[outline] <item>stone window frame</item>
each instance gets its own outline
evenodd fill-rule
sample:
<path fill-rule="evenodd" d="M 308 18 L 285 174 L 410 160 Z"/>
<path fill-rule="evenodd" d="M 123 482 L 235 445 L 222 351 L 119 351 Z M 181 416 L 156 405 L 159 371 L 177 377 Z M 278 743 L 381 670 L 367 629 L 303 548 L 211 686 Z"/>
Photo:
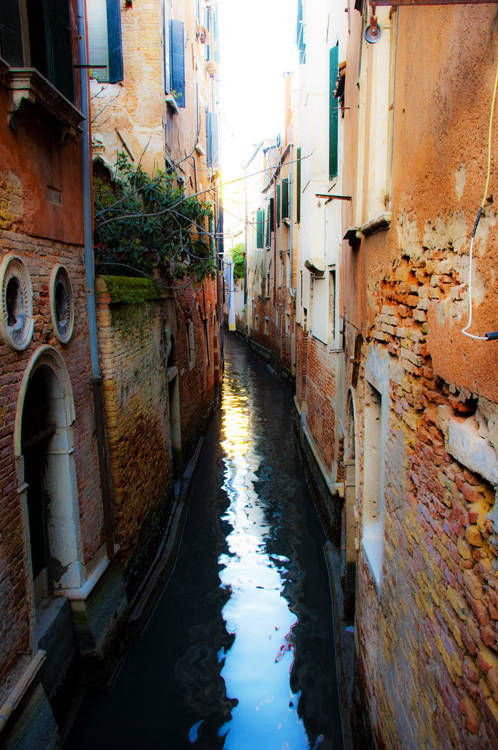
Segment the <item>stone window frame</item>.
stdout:
<path fill-rule="evenodd" d="M 376 442 L 374 456 L 370 450 L 367 419 L 368 399 L 368 392 L 364 393 L 363 429 L 363 478 L 361 538 L 362 548 L 379 596 L 382 589 L 384 549 L 384 528 L 386 465 L 385 459 L 389 424 L 390 400 L 390 380 L 392 376 L 385 354 L 374 348 L 369 353 L 365 368 L 365 392 L 369 388 L 378 394 L 380 403 L 378 411 L 380 423 L 372 435 L 372 442 Z M 373 487 L 373 493 L 369 498 L 366 477 L 375 471 L 377 488 Z M 372 457 L 377 463 L 370 463 Z"/>
<path fill-rule="evenodd" d="M 70 276 L 68 271 L 65 266 L 58 264 L 53 268 L 50 278 L 50 309 L 52 321 L 56 338 L 63 344 L 67 344 L 71 339 L 74 327 L 75 308 L 74 301 L 74 294 Z M 61 319 L 59 308 L 57 286 L 64 286 L 68 297 L 66 317 L 66 322 Z"/>
<path fill-rule="evenodd" d="M 9 347 L 17 351 L 23 351 L 28 347 L 32 339 L 34 327 L 33 312 L 33 291 L 29 270 L 21 257 L 15 254 L 9 253 L 2 260 L 0 266 L 0 292 L 1 296 L 0 313 L 0 333 Z M 10 286 L 11 299 L 9 300 L 8 290 Z M 17 282 L 17 293 L 14 286 Z M 11 318 L 15 312 L 15 320 Z M 16 298 L 11 298 L 14 293 Z"/>

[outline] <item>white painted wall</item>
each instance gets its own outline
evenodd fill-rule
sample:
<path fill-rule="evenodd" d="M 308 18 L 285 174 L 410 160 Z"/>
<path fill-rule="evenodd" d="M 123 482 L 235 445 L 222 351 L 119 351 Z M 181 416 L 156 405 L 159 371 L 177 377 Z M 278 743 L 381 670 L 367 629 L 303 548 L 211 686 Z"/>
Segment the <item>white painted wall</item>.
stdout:
<path fill-rule="evenodd" d="M 329 60 L 330 50 L 338 41 L 346 22 L 344 8 L 332 0 L 304 0 L 304 32 L 306 47 L 306 63 L 300 66 L 299 123 L 299 138 L 304 158 L 302 165 L 301 223 L 299 237 L 297 285 L 297 321 L 303 323 L 303 306 L 308 310 L 308 326 L 315 337 L 326 343 L 330 343 L 329 318 L 329 268 L 338 266 L 342 239 L 340 215 L 342 206 L 339 201 L 326 202 L 315 194 L 341 193 L 340 177 L 329 181 Z M 323 279 L 316 277 L 312 286 L 310 272 L 305 266 L 306 259 L 324 270 Z M 342 152 L 340 135 L 339 146 L 339 176 L 341 172 Z M 302 298 L 300 279 L 303 273 Z M 309 297 L 313 287 L 313 300 Z"/>

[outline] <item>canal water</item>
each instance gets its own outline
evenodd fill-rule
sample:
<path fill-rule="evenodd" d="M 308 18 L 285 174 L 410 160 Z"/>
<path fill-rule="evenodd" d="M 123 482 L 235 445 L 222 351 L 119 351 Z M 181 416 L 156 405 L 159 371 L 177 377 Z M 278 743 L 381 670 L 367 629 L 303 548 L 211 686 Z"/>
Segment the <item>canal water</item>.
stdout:
<path fill-rule="evenodd" d="M 190 508 L 176 567 L 144 631 L 131 648 L 110 692 L 87 698 L 66 746 L 71 749 L 123 749 L 287 750 L 342 748 L 327 571 L 322 550 L 325 539 L 310 497 L 292 427 L 292 395 L 235 335 L 228 335 L 225 347 L 225 370 L 220 411 L 208 431 L 193 484 Z"/>

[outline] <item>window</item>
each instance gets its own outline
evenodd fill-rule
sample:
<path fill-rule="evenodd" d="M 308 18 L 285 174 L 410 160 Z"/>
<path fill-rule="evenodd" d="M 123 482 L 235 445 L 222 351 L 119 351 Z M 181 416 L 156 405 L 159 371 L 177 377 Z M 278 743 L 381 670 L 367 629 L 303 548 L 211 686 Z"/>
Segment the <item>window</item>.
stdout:
<path fill-rule="evenodd" d="M 32 287 L 29 272 L 20 257 L 13 255 L 8 255 L 3 258 L 0 268 L 0 290 L 1 296 L 0 319 L 0 331 L 6 343 L 16 350 L 24 350 L 29 344 L 32 337 L 34 325 L 32 314 Z"/>
<path fill-rule="evenodd" d="M 329 90 L 329 179 L 334 179 L 338 174 L 338 110 L 337 101 L 334 96 L 338 72 L 338 60 L 339 48 L 337 44 L 330 49 L 330 67 Z"/>
<path fill-rule="evenodd" d="M 123 80 L 123 67 L 122 44 L 120 5 L 119 0 L 87 0 L 89 59 L 90 66 L 105 66 L 92 68 L 92 76 L 99 81 L 113 83 Z"/>
<path fill-rule="evenodd" d="M 304 64 L 306 60 L 305 52 L 306 48 L 304 40 L 304 34 L 303 11 L 303 0 L 298 0 L 297 30 L 297 45 L 299 53 L 299 60 L 300 64 Z"/>
<path fill-rule="evenodd" d="M 257 214 L 257 248 L 261 250 L 264 246 L 264 209 L 258 209 Z"/>
<path fill-rule="evenodd" d="M 18 0 L 3 0 L 0 4 L 0 54 L 10 65 L 20 67 L 24 66 L 23 44 Z"/>
<path fill-rule="evenodd" d="M 206 154 L 207 165 L 211 167 L 216 167 L 218 164 L 218 121 L 216 113 L 206 112 L 207 142 L 207 156 Z"/>
<path fill-rule="evenodd" d="M 164 73 L 164 89 L 166 94 L 169 94 L 171 87 L 171 76 L 170 53 L 170 15 L 171 13 L 170 0 L 163 0 L 163 51 Z"/>
<path fill-rule="evenodd" d="M 276 189 L 276 204 L 277 202 L 276 208 L 276 212 L 277 226 L 280 226 L 281 214 L 281 185 L 282 184 L 278 183 Z"/>
<path fill-rule="evenodd" d="M 368 562 L 378 588 L 380 588 L 383 558 L 383 468 L 384 458 L 382 428 L 382 395 L 370 382 L 366 381 L 364 421 L 365 434 L 364 443 L 364 458 L 362 528 L 362 542 Z"/>
<path fill-rule="evenodd" d="M 50 290 L 50 304 L 51 314 L 56 336 L 61 343 L 67 343 L 70 339 L 72 335 L 74 320 L 74 299 L 71 282 L 67 270 L 63 266 L 59 265 L 54 268 L 51 275 Z"/>
<path fill-rule="evenodd" d="M 296 219 L 297 223 L 300 223 L 301 201 L 301 174 L 302 176 L 301 167 L 301 154 L 302 152 L 300 147 L 298 147 L 297 150 L 296 176 Z"/>
<path fill-rule="evenodd" d="M 170 20 L 170 59 L 171 81 L 171 91 L 174 92 L 176 103 L 178 107 L 185 108 L 185 60 L 184 37 L 184 25 L 182 21 Z"/>
<path fill-rule="evenodd" d="M 0 53 L 11 66 L 36 68 L 46 78 L 70 101 L 74 101 L 74 88 L 71 25 L 69 11 L 69 0 L 5 0 L 0 1 Z"/>
<path fill-rule="evenodd" d="M 392 141 L 392 123 L 394 115 L 394 72 L 396 56 L 396 12 L 386 7 L 381 7 L 376 13 L 383 33 L 375 46 L 363 41 L 359 82 L 360 91 L 357 158 L 356 163 L 356 184 L 353 207 L 354 215 L 353 223 L 365 234 L 390 227 L 390 212 Z"/>
<path fill-rule="evenodd" d="M 194 326 L 192 320 L 188 320 L 186 324 L 187 348 L 189 365 L 189 369 L 193 368 L 195 364 L 195 339 Z"/>
<path fill-rule="evenodd" d="M 329 270 L 329 342 L 333 347 L 335 343 L 336 323 L 336 272 L 334 268 L 333 270 Z"/>
<path fill-rule="evenodd" d="M 265 246 L 269 247 L 271 243 L 272 224 L 273 212 L 273 199 L 270 197 L 268 207 L 266 211 L 266 235 Z"/>
<path fill-rule="evenodd" d="M 289 179 L 285 177 L 282 181 L 282 200 L 281 215 L 283 220 L 290 218 L 289 213 Z"/>

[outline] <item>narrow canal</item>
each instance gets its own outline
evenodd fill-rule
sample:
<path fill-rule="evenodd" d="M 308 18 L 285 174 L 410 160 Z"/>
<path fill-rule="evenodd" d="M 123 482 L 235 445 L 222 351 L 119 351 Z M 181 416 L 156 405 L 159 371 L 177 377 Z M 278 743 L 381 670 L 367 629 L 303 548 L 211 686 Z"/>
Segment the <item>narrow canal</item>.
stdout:
<path fill-rule="evenodd" d="M 264 750 L 336 749 L 342 747 L 331 625 L 332 620 L 327 574 L 322 549 L 325 540 L 310 497 L 292 427 L 292 395 L 234 335 L 227 337 L 221 411 L 211 423 L 193 484 L 190 508 L 176 567 L 145 630 L 131 648 L 110 692 L 87 698 L 66 746 L 72 749 L 129 748 Z"/>

